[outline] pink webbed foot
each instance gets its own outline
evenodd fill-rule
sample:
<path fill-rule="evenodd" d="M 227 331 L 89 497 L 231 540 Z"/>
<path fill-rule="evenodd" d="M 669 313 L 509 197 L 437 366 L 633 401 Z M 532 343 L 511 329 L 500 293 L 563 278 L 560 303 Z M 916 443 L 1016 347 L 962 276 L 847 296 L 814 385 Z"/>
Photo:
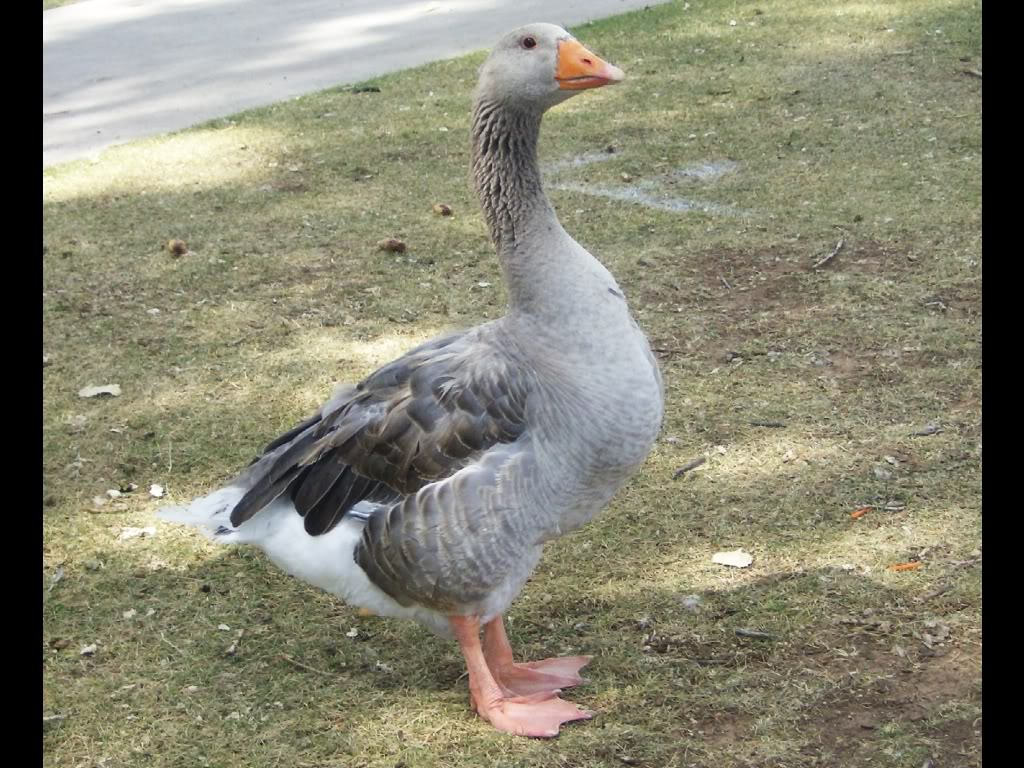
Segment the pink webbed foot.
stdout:
<path fill-rule="evenodd" d="M 575 704 L 564 700 L 552 693 L 541 693 L 527 696 L 503 697 L 484 706 L 477 703 L 477 713 L 499 730 L 518 735 L 537 738 L 551 738 L 557 736 L 562 724 L 574 721 L 590 719 L 594 713 L 580 708 Z"/>
<path fill-rule="evenodd" d="M 505 693 L 520 696 L 527 696 L 538 693 L 552 693 L 583 684 L 585 680 L 578 674 L 579 670 L 590 662 L 591 657 L 585 656 L 551 658 L 533 662 L 496 664 L 492 671 L 496 681 Z"/>
<path fill-rule="evenodd" d="M 591 661 L 591 657 L 581 656 L 554 658 L 531 662 L 517 663 L 513 662 L 513 654 L 504 627 L 502 618 L 498 616 L 484 626 L 483 654 L 496 681 L 505 695 L 527 696 L 543 692 L 554 693 L 586 682 L 578 673 L 579 670 Z"/>
<path fill-rule="evenodd" d="M 497 636 L 492 628 L 490 635 L 490 651 L 499 651 L 488 658 L 479 638 L 479 621 L 476 617 L 450 616 L 449 622 L 466 660 L 469 677 L 470 700 L 476 712 L 498 730 L 528 737 L 547 738 L 557 736 L 561 725 L 572 721 L 590 719 L 594 714 L 556 696 L 551 686 L 567 687 L 581 682 L 576 671 L 590 660 L 586 657 L 555 659 L 521 665 L 513 664 L 507 643 L 494 642 L 504 638 L 503 628 Z M 516 695 L 508 688 L 509 684 L 525 689 L 530 687 L 543 689 L 526 695 Z M 492 670 L 492 664 L 506 675 L 507 683 L 499 683 Z"/>

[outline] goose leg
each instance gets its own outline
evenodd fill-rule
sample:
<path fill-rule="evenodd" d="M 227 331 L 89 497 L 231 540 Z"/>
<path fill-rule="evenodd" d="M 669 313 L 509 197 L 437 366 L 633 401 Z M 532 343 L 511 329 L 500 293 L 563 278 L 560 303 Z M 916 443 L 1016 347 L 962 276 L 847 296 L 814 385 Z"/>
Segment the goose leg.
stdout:
<path fill-rule="evenodd" d="M 586 681 L 577 672 L 591 661 L 591 657 L 585 656 L 562 657 L 518 664 L 513 662 L 513 654 L 503 624 L 502 616 L 498 616 L 484 626 L 483 653 L 492 674 L 499 686 L 505 694 L 525 696 L 543 692 L 555 693 L 562 689 L 579 685 Z"/>
<path fill-rule="evenodd" d="M 574 703 L 560 699 L 554 692 L 543 692 L 528 696 L 515 696 L 504 692 L 495 679 L 485 659 L 479 636 L 480 621 L 474 617 L 452 617 L 448 619 L 467 664 L 471 702 L 478 714 L 500 731 L 531 737 L 557 737 L 561 723 L 593 717 L 593 713 L 578 708 Z"/>

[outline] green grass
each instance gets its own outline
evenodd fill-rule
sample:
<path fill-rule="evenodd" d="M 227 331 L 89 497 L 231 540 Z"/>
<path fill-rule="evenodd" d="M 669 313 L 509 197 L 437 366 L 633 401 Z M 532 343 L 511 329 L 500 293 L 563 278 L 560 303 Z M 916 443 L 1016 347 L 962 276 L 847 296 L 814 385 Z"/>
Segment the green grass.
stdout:
<path fill-rule="evenodd" d="M 854 766 L 980 765 L 980 241 L 980 81 L 961 72 L 980 62 L 980 4 L 973 2 L 818 3 L 790 1 L 678 3 L 575 29 L 584 43 L 628 72 L 625 85 L 582 95 L 547 116 L 541 150 L 546 163 L 616 147 L 609 160 L 561 172 L 557 179 L 596 188 L 650 182 L 655 190 L 746 211 L 739 216 L 668 212 L 573 192 L 550 192 L 565 226 L 615 273 L 661 356 L 668 400 L 663 436 L 640 474 L 595 523 L 554 545 L 510 614 L 512 643 L 524 657 L 574 652 L 594 654 L 589 683 L 569 696 L 601 714 L 546 743 L 497 735 L 470 713 L 458 648 L 410 624 L 368 618 L 275 570 L 258 552 L 213 548 L 195 534 L 153 521 L 149 484 L 165 484 L 172 499 L 187 500 L 231 476 L 264 443 L 323 401 L 336 381 L 354 380 L 430 334 L 496 317 L 503 309 L 500 278 L 468 180 L 468 101 L 482 54 L 378 79 L 379 94 L 337 88 L 44 171 L 44 646 L 44 714 L 66 716 L 43 730 L 46 766 L 668 766 Z M 667 178 L 672 169 L 727 158 L 737 169 L 714 182 Z M 738 547 L 754 553 L 753 567 L 737 572 L 710 563 L 713 552 Z M 79 388 L 111 382 L 124 388 L 117 399 L 80 400 Z M 383 255 L 374 243 L 391 235 L 409 243 L 405 256 Z M 118 541 L 122 527 L 156 524 L 157 536 Z M 97 507 L 92 499 L 129 481 L 140 489 Z M 170 237 L 185 239 L 192 253 L 174 260 L 162 247 Z M 708 464 L 674 481 L 674 469 L 699 454 Z M 842 238 L 846 244 L 828 266 L 809 269 Z M 768 640 L 737 637 L 738 627 L 768 632 Z M 893 573 L 887 566 L 915 559 L 919 570 Z M 431 214 L 436 201 L 453 206 L 451 219 Z M 937 435 L 911 437 L 928 422 L 942 425 Z M 868 503 L 878 506 L 855 522 L 849 512 Z"/>
<path fill-rule="evenodd" d="M 43 0 L 43 11 L 71 4 L 79 0 Z"/>

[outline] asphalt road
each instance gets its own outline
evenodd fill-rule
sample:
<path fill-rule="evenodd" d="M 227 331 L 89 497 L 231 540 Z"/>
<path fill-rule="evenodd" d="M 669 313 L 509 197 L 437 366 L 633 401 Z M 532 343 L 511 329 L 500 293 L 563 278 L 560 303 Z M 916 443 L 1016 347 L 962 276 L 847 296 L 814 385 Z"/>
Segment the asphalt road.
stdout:
<path fill-rule="evenodd" d="M 282 0 L 86 0 L 43 13 L 43 166 L 97 155 L 106 147 L 138 138 L 181 129 L 203 121 L 339 84 L 356 82 L 390 72 L 488 47 L 503 33 L 526 22 L 545 21 L 568 26 L 656 4 L 662 0 Z"/>

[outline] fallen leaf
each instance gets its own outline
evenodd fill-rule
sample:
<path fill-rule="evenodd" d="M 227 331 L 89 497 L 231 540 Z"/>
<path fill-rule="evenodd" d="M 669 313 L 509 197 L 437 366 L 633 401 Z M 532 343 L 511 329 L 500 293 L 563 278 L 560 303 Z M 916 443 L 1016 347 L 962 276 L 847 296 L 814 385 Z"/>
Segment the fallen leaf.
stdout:
<path fill-rule="evenodd" d="M 715 553 L 712 558 L 712 562 L 722 565 L 739 568 L 744 568 L 750 566 L 752 562 L 752 556 L 741 549 L 732 551 Z"/>
<path fill-rule="evenodd" d="M 912 562 L 898 563 L 888 566 L 888 570 L 896 572 L 910 571 L 919 569 L 922 564 L 920 561 L 914 561 Z"/>
<path fill-rule="evenodd" d="M 50 587 L 49 585 L 48 591 L 52 591 L 57 584 L 63 579 L 65 572 L 63 566 L 58 566 L 51 578 Z"/>
<path fill-rule="evenodd" d="M 78 393 L 79 397 L 86 398 L 90 398 L 100 396 L 112 396 L 116 397 L 121 395 L 121 387 L 116 384 L 110 384 L 108 385 L 95 385 L 82 388 Z"/>
<path fill-rule="evenodd" d="M 689 595 L 681 599 L 681 606 L 690 611 L 695 611 L 699 609 L 701 605 L 701 598 L 697 595 Z"/>
<path fill-rule="evenodd" d="M 55 638 L 49 642 L 50 647 L 56 650 L 62 650 L 66 648 L 70 645 L 70 640 L 63 638 Z"/>
<path fill-rule="evenodd" d="M 177 239 L 172 239 L 167 242 L 166 247 L 173 257 L 179 257 L 188 253 L 188 247 L 184 240 Z"/>
<path fill-rule="evenodd" d="M 377 245 L 378 249 L 387 252 L 402 253 L 406 252 L 407 248 L 406 244 L 402 241 L 395 238 L 387 238 L 378 242 Z"/>
<path fill-rule="evenodd" d="M 67 419 L 68 429 L 70 433 L 80 433 L 84 430 L 88 422 L 88 417 L 83 414 L 76 414 Z"/>
<path fill-rule="evenodd" d="M 118 537 L 118 540 L 122 541 L 135 538 L 148 536 L 151 537 L 156 535 L 156 527 L 148 526 L 143 528 L 131 527 L 124 527 Z"/>
<path fill-rule="evenodd" d="M 879 466 L 875 466 L 873 469 L 873 474 L 878 480 L 885 481 L 892 479 L 893 475 L 891 472 Z"/>
<path fill-rule="evenodd" d="M 450 206 L 446 204 L 442 203 L 438 203 L 433 206 L 433 212 L 438 215 L 446 217 L 452 215 L 452 210 Z"/>
<path fill-rule="evenodd" d="M 155 498 L 160 498 L 165 495 L 165 491 L 164 487 L 158 484 L 152 484 L 149 490 L 150 495 Z"/>
<path fill-rule="evenodd" d="M 873 508 L 870 506 L 865 506 L 855 510 L 850 513 L 851 518 L 855 520 L 859 519 L 869 512 Z"/>

